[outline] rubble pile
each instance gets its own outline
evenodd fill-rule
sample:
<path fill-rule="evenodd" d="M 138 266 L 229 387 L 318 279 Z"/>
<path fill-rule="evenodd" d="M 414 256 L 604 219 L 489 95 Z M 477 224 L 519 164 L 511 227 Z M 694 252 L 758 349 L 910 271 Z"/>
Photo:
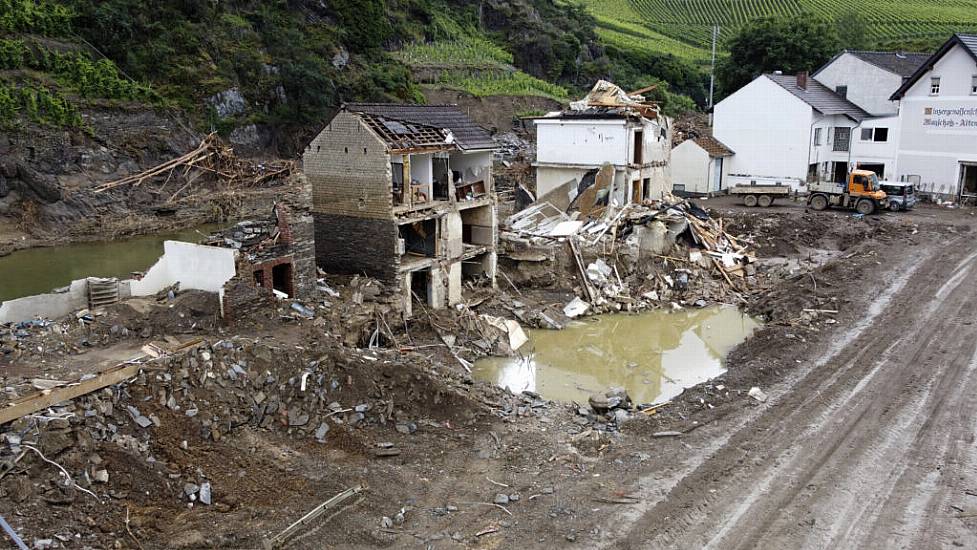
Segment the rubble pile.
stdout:
<path fill-rule="evenodd" d="M 401 453 L 397 441 L 435 425 L 467 425 L 496 406 L 501 416 L 526 416 L 546 402 L 522 399 L 487 385 L 473 386 L 449 368 L 439 374 L 426 356 L 395 350 L 348 350 L 330 339 L 294 345 L 273 340 L 236 337 L 193 346 L 144 363 L 134 378 L 43 409 L 0 427 L 0 477 L 4 494 L 30 517 L 51 519 L 50 536 L 76 538 L 72 532 L 61 531 L 61 524 L 68 525 L 92 513 L 107 523 L 123 504 L 167 508 L 206 506 L 227 512 L 254 481 L 239 478 L 235 466 L 214 455 L 214 449 L 234 448 L 250 439 L 238 439 L 247 430 L 288 437 L 294 444 L 331 445 L 381 460 Z M 77 541 L 95 547 L 107 546 L 99 537 L 125 538 L 121 521 L 97 535 L 90 532 Z M 37 532 L 48 521 L 35 521 L 31 532 Z"/>
<path fill-rule="evenodd" d="M 563 307 L 566 317 L 617 311 L 630 311 L 667 306 L 675 308 L 691 304 L 702 306 L 709 302 L 743 302 L 744 296 L 762 287 L 760 275 L 749 239 L 727 232 L 722 218 L 715 218 L 692 202 L 674 200 L 624 206 L 612 216 L 604 210 L 596 217 L 583 218 L 578 211 L 568 215 L 545 202 L 510 217 L 508 230 L 499 237 L 507 246 L 507 258 L 521 283 L 540 283 L 546 277 L 553 286 L 567 285 L 555 271 L 570 274 L 570 287 L 578 297 Z M 538 265 L 545 275 L 534 280 L 532 265 Z"/>

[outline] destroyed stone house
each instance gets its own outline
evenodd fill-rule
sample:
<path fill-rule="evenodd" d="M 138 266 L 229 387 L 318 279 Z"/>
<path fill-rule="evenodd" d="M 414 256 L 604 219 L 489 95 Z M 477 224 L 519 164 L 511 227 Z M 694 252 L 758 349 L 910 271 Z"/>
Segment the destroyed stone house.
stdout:
<path fill-rule="evenodd" d="M 395 291 L 406 314 L 411 315 L 415 298 L 428 307 L 439 308 L 460 302 L 465 279 L 495 285 L 497 226 L 496 201 L 492 177 L 493 154 L 496 146 L 489 133 L 452 105 L 346 104 L 309 145 L 304 154 L 304 170 L 312 185 L 317 264 L 327 272 L 343 274 L 363 274 L 378 278 Z"/>

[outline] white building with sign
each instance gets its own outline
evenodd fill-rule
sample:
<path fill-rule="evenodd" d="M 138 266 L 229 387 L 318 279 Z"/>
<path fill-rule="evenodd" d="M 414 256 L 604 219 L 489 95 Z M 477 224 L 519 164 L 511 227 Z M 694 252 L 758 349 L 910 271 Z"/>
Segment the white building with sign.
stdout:
<path fill-rule="evenodd" d="M 977 197 L 977 35 L 956 34 L 952 37 L 915 72 L 890 98 L 900 102 L 897 168 L 899 179 L 915 182 L 921 190 L 945 195 L 950 198 L 965 197 Z"/>

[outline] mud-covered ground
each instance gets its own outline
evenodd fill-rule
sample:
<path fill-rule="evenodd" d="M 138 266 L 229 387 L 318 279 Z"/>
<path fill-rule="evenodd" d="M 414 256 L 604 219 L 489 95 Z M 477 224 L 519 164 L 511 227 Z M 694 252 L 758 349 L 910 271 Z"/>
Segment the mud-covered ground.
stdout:
<path fill-rule="evenodd" d="M 726 375 L 690 390 L 666 406 L 610 422 L 580 415 L 577 404 L 548 402 L 532 395 L 514 395 L 471 379 L 433 339 L 422 321 L 393 328 L 399 339 L 376 351 L 349 347 L 343 317 L 326 313 L 310 321 L 284 311 L 269 323 L 232 330 L 187 320 L 195 315 L 190 304 L 175 305 L 169 313 L 114 311 L 98 322 L 88 353 L 74 328 L 30 371 L 22 355 L 2 384 L 20 392 L 26 379 L 99 370 L 89 353 L 106 354 L 172 333 L 182 341 L 198 335 L 205 342 L 128 383 L 3 427 L 4 464 L 0 464 L 0 512 L 29 543 L 47 539 L 61 547 L 180 548 L 254 548 L 344 488 L 362 486 L 364 490 L 299 531 L 289 548 L 560 548 L 976 546 L 977 504 L 973 441 L 975 344 L 972 281 L 977 251 L 970 232 L 971 211 L 930 208 L 858 219 L 844 212 L 807 213 L 796 204 L 758 211 L 715 199 L 702 205 L 724 213 L 729 231 L 755 243 L 761 260 L 786 274 L 749 297 L 747 309 L 768 323 L 731 354 Z M 77 487 L 66 487 L 57 468 L 22 446 L 31 443 L 72 474 Z M 754 385 L 769 395 L 763 404 L 746 394 Z M 12 455 L 12 435 L 18 438 L 24 456 Z M 203 483 L 211 489 L 210 504 L 201 503 Z M 144 337 L 147 318 L 158 330 Z"/>

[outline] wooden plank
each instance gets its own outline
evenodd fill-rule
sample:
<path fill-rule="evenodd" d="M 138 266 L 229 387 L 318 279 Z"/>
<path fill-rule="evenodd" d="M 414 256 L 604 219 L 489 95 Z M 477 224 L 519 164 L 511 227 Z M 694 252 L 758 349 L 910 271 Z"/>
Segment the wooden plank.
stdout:
<path fill-rule="evenodd" d="M 75 383 L 64 387 L 41 391 L 10 402 L 4 407 L 0 409 L 0 425 L 10 422 L 49 407 L 96 391 L 108 386 L 116 384 L 136 376 L 141 368 L 144 368 L 157 359 L 141 355 L 125 362 L 105 370 L 93 378 Z M 184 351 L 201 344 L 204 340 L 199 338 L 182 345 L 174 351 Z"/>
<path fill-rule="evenodd" d="M 10 402 L 7 407 L 0 409 L 0 425 L 7 423 L 59 403 L 70 400 L 120 382 L 135 376 L 143 365 L 146 356 L 140 356 L 129 361 L 141 361 L 137 363 L 125 363 L 112 368 L 91 379 L 87 380 L 65 387 L 42 391 Z"/>

